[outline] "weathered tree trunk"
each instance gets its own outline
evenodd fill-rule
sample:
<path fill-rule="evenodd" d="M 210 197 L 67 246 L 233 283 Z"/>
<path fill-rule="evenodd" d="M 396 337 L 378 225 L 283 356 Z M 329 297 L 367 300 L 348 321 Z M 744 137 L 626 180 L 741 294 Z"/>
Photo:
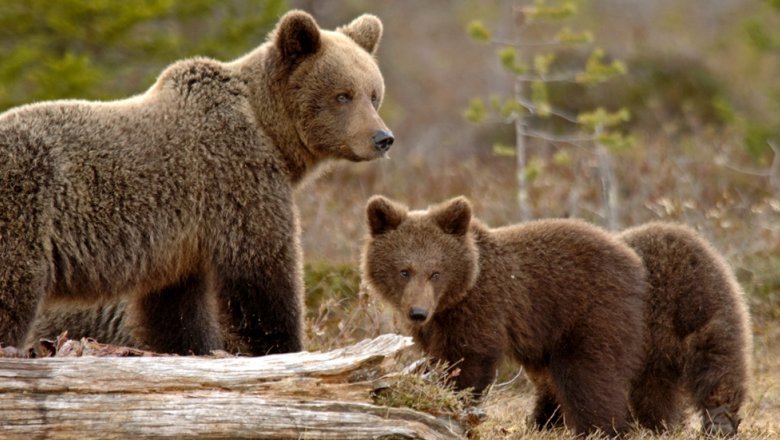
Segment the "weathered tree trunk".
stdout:
<path fill-rule="evenodd" d="M 371 379 L 385 373 L 394 355 L 411 345 L 410 339 L 396 335 L 384 335 L 352 346 L 326 352 L 307 352 L 251 358 L 157 357 L 85 357 L 28 359 L 0 358 L 0 438 L 183 438 L 419 438 L 434 439 L 463 436 L 463 428 L 455 422 L 408 409 L 380 407 L 370 403 Z"/>

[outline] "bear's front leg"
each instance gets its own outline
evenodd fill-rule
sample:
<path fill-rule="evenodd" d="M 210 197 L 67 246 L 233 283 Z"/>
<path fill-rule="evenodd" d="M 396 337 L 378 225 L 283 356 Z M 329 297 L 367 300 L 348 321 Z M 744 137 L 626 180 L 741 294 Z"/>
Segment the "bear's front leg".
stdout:
<path fill-rule="evenodd" d="M 550 383 L 550 376 L 548 370 L 526 366 L 525 371 L 527 376 L 534 385 L 536 392 L 534 408 L 531 416 L 529 422 L 540 430 L 551 429 L 562 426 L 564 423 L 560 406 Z"/>
<path fill-rule="evenodd" d="M 207 271 L 201 271 L 182 278 L 177 282 L 158 291 L 149 293 L 134 300 L 128 311 L 134 318 L 138 327 L 138 335 L 143 345 L 155 351 L 169 353 L 205 355 L 224 347 L 221 331 L 218 325 L 218 315 L 213 296 L 213 282 Z M 129 332 L 127 320 L 125 320 L 125 331 Z"/>
<path fill-rule="evenodd" d="M 21 350 L 26 335 L 34 320 L 39 302 L 50 293 L 56 276 L 53 271 L 51 236 L 50 182 L 52 169 L 47 158 L 31 157 L 25 147 L 27 143 L 21 142 L 19 147 L 4 137 L 0 130 L 0 346 L 16 346 Z"/>
<path fill-rule="evenodd" d="M 473 388 L 474 398 L 480 398 L 487 387 L 494 382 L 500 357 L 495 355 L 487 355 L 483 353 L 466 353 L 459 360 L 454 358 L 449 362 L 456 370 L 458 374 L 454 377 L 456 388 L 460 389 Z"/>
<path fill-rule="evenodd" d="M 223 313 L 227 326 L 226 346 L 229 351 L 242 352 L 257 356 L 271 354 L 302 351 L 302 316 L 303 280 L 302 257 L 296 233 L 271 235 L 271 232 L 253 241 L 248 233 L 244 244 L 233 242 L 232 257 L 218 266 L 219 289 Z"/>

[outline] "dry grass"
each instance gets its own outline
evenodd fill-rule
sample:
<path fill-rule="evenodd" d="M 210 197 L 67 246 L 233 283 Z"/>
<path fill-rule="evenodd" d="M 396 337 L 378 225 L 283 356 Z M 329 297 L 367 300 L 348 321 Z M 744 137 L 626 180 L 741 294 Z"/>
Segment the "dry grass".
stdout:
<path fill-rule="evenodd" d="M 407 407 L 437 415 L 445 414 L 458 416 L 473 404 L 471 389 L 456 391 L 453 384 L 449 379 L 458 372 L 457 366 L 449 366 L 443 363 L 426 360 L 415 367 L 416 371 L 406 374 L 399 374 L 384 379 L 381 387 L 374 392 L 373 399 L 376 404 L 393 407 Z"/>

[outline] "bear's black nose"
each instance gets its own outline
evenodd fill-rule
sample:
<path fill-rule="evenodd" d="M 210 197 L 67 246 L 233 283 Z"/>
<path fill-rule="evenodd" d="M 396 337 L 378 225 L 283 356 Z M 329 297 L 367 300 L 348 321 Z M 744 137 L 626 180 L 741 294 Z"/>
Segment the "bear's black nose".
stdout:
<path fill-rule="evenodd" d="M 409 318 L 414 321 L 424 321 L 427 317 L 428 313 L 427 309 L 423 308 L 418 308 L 416 307 L 411 309 L 409 312 Z"/>
<path fill-rule="evenodd" d="M 378 130 L 372 137 L 372 141 L 376 148 L 378 150 L 383 153 L 389 150 L 394 141 L 394 138 L 392 132 L 388 130 Z"/>

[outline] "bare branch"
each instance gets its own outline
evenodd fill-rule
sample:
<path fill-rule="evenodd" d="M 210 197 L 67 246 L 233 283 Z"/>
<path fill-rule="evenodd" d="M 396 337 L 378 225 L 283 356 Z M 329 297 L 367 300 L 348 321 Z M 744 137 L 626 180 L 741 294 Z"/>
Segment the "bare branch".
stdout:
<path fill-rule="evenodd" d="M 545 132 L 538 131 L 526 128 L 526 135 L 539 139 L 544 140 L 551 142 L 558 143 L 571 143 L 573 144 L 596 141 L 596 136 L 586 136 L 582 137 L 572 136 L 559 136 L 555 135 Z"/>
<path fill-rule="evenodd" d="M 568 121 L 574 123 L 578 123 L 576 117 L 565 112 L 553 108 L 549 110 L 549 113 Z M 530 101 L 518 97 L 517 102 L 519 103 L 524 107 L 533 113 L 537 113 L 537 107 Z"/>

